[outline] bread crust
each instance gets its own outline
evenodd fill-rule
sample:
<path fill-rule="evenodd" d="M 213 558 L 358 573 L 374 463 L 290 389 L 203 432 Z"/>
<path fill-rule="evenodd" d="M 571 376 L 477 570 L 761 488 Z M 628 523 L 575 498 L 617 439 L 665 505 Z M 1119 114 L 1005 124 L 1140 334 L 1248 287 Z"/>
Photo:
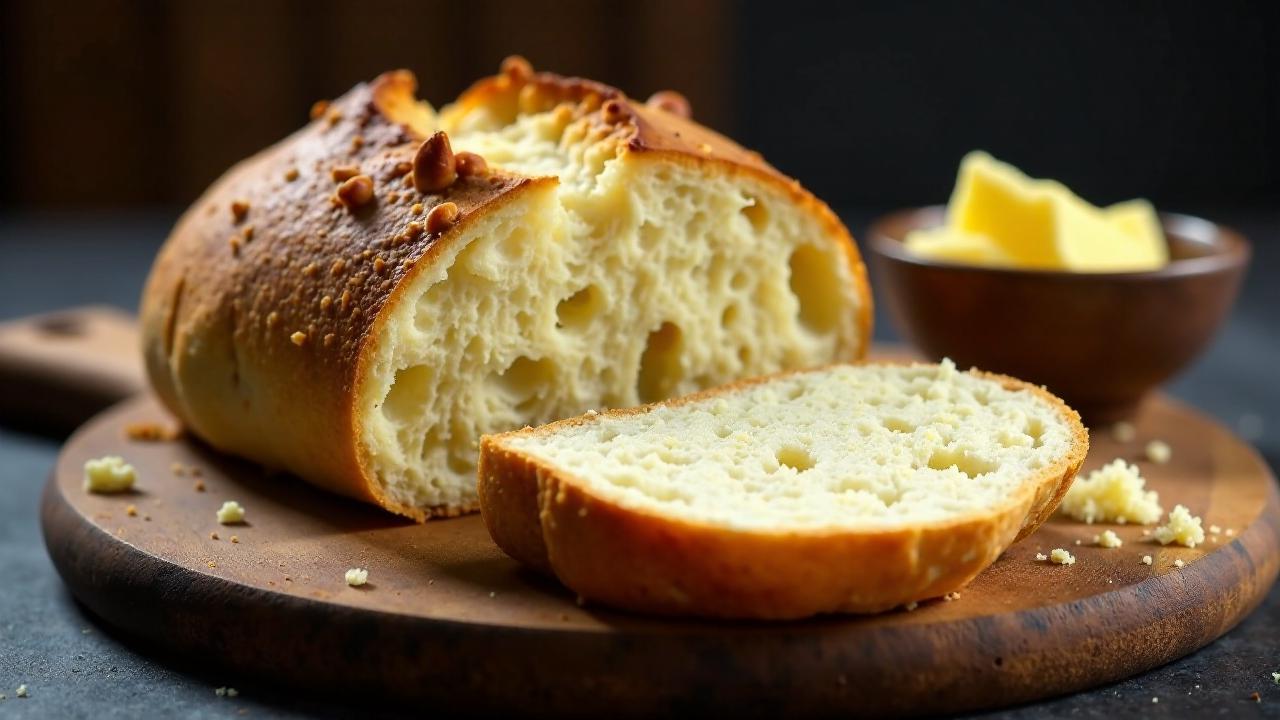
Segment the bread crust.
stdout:
<path fill-rule="evenodd" d="M 462 237 L 469 225 L 527 193 L 545 190 L 559 182 L 555 177 L 527 177 L 494 167 L 488 175 L 464 178 L 440 193 L 422 194 L 409 182 L 414 155 L 433 128 L 434 112 L 416 102 L 414 75 L 402 69 L 358 86 L 323 109 L 302 130 L 228 170 L 181 218 L 156 259 L 140 302 L 143 354 L 152 386 L 166 406 L 194 433 L 214 447 L 298 475 L 318 485 L 418 520 L 473 511 L 475 506 L 416 507 L 387 496 L 376 478 L 363 437 L 362 407 L 382 325 L 421 273 L 431 271 L 439 255 Z M 861 344 L 840 350 L 843 357 L 864 353 L 870 333 L 870 298 L 863 266 L 847 232 L 830 210 L 747 151 L 676 116 L 629 104 L 637 110 L 617 125 L 634 136 L 634 152 L 662 152 L 686 162 L 707 162 L 768 178 L 820 216 L 832 237 L 843 245 L 862 302 Z M 619 91 L 596 83 L 539 73 L 537 83 L 564 94 L 626 100 Z M 338 200 L 338 180 L 352 167 L 373 180 L 373 201 L 349 208 Z M 493 92 L 519 93 L 508 75 L 478 82 L 457 104 L 493 101 Z M 447 201 L 460 209 L 456 225 L 435 235 L 420 230 L 432 208 Z M 675 144 L 668 138 L 695 132 L 712 152 Z"/>
<path fill-rule="evenodd" d="M 596 422 L 601 417 L 642 413 L 655 406 L 675 406 L 736 391 L 794 373 L 782 373 L 737 383 L 650 406 L 618 410 L 482 438 L 479 474 L 480 509 L 493 540 L 513 558 L 553 574 L 582 597 L 612 606 L 646 613 L 728 618 L 791 619 L 836 612 L 873 613 L 958 590 L 989 565 L 1012 543 L 1029 535 L 1051 515 L 1083 463 L 1088 447 L 1088 435 L 1077 413 L 1044 389 L 1003 375 L 977 373 L 1009 389 L 1030 391 L 1054 406 L 1071 427 L 1074 441 L 1069 454 L 1020 486 L 1005 502 L 982 513 L 931 523 L 868 531 L 823 529 L 774 532 L 735 530 L 622 507 L 592 494 L 582 479 L 508 446 L 505 441 L 513 436 L 547 434 L 565 426 Z"/>

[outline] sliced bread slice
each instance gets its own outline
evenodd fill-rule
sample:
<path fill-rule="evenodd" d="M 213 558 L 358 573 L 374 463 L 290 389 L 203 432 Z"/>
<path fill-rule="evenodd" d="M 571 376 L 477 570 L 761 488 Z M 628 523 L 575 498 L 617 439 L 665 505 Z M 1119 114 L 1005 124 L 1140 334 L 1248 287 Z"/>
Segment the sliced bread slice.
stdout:
<path fill-rule="evenodd" d="M 795 618 L 830 612 L 874 612 L 956 591 L 1049 517 L 1084 461 L 1089 439 L 1077 413 L 1043 389 L 1012 378 L 976 371 L 960 372 L 948 360 L 939 365 L 841 365 L 747 381 L 648 406 L 587 415 L 481 439 L 478 488 L 482 514 L 494 541 L 513 558 L 551 573 L 586 599 L 641 612 L 735 618 Z"/>

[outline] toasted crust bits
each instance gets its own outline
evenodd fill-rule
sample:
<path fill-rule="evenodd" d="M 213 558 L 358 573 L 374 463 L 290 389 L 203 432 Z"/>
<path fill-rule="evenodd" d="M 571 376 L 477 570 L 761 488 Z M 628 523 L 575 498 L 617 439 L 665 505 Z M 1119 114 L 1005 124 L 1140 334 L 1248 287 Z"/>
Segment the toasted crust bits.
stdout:
<path fill-rule="evenodd" d="M 296 331 L 290 335 L 290 341 L 297 346 L 301 346 L 306 343 L 307 337 L 306 333 L 300 331 Z"/>
<path fill-rule="evenodd" d="M 662 90 L 650 96 L 646 103 L 648 107 L 664 111 L 687 119 L 692 118 L 692 110 L 689 101 L 681 94 L 673 90 Z"/>
<path fill-rule="evenodd" d="M 353 166 L 335 166 L 331 171 L 331 176 L 334 182 L 339 183 L 344 182 L 351 178 L 361 174 L 359 167 Z"/>
<path fill-rule="evenodd" d="M 176 439 L 180 434 L 177 428 L 168 427 L 156 422 L 136 422 L 126 425 L 124 432 L 127 439 L 137 441 L 149 442 L 170 441 Z"/>
<path fill-rule="evenodd" d="M 295 168 L 290 168 L 285 173 L 284 177 L 287 182 L 292 182 L 298 179 L 299 175 L 299 171 Z"/>
<path fill-rule="evenodd" d="M 447 230 L 455 224 L 459 216 L 458 206 L 452 202 L 445 202 L 433 208 L 427 216 L 425 226 L 426 232 L 432 235 L 436 235 Z"/>
<path fill-rule="evenodd" d="M 356 175 L 343 182 L 339 187 L 336 194 L 339 200 L 350 210 L 354 210 L 364 206 L 373 200 L 374 192 L 374 185 L 371 177 L 367 175 Z"/>
<path fill-rule="evenodd" d="M 230 204 L 230 208 L 235 224 L 243 221 L 249 212 L 250 206 L 248 202 L 243 200 L 235 200 Z"/>
<path fill-rule="evenodd" d="M 425 194 L 436 193 L 451 187 L 457 179 L 456 159 L 452 150 L 447 134 L 439 131 L 422 143 L 415 156 L 413 163 L 413 186 L 420 192 Z"/>
<path fill-rule="evenodd" d="M 501 62 L 500 69 L 500 73 L 513 83 L 524 83 L 531 79 L 534 73 L 534 69 L 529 61 L 523 57 L 518 55 L 512 55 L 507 57 Z"/>
<path fill-rule="evenodd" d="M 459 178 L 480 177 L 485 176 L 490 172 L 487 163 L 483 157 L 473 152 L 460 152 L 455 155 L 456 172 Z"/>
<path fill-rule="evenodd" d="M 604 122 L 608 124 L 617 124 L 626 120 L 630 114 L 624 102 L 616 98 L 611 99 L 604 103 L 601 109 L 601 116 Z"/>
<path fill-rule="evenodd" d="M 329 100 L 317 100 L 310 108 L 309 116 L 311 120 L 316 120 L 324 116 L 328 110 L 330 105 Z"/>

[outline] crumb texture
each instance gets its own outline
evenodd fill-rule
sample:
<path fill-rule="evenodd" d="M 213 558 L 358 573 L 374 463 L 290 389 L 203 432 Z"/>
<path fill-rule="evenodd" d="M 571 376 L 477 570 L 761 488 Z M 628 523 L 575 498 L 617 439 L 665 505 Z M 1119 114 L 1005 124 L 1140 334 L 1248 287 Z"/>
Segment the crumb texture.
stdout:
<path fill-rule="evenodd" d="M 106 456 L 86 461 L 84 468 L 84 489 L 88 492 L 109 494 L 126 492 L 132 489 L 136 481 L 136 472 L 133 466 L 125 462 L 121 456 Z"/>
<path fill-rule="evenodd" d="M 726 392 L 633 413 L 590 416 L 543 431 L 510 434 L 498 439 L 502 444 L 568 476 L 594 496 L 626 508 L 733 529 L 763 531 L 885 527 L 928 522 L 987 512 L 1005 502 L 1019 487 L 1063 461 L 1073 450 L 1073 421 L 1045 397 L 1024 389 L 1007 389 L 1001 382 L 976 373 L 959 372 L 946 360 L 939 366 L 848 365 L 779 377 Z"/>
<path fill-rule="evenodd" d="M 245 508 L 235 501 L 225 501 L 216 514 L 218 522 L 222 524 L 233 524 L 242 523 L 245 518 Z"/>
<path fill-rule="evenodd" d="M 1169 513 L 1166 524 L 1155 529 L 1153 535 L 1162 545 L 1177 544 L 1192 548 L 1204 542 L 1205 536 L 1200 516 L 1192 516 L 1188 508 L 1179 504 Z"/>
<path fill-rule="evenodd" d="M 1093 471 L 1086 478 L 1076 480 L 1059 506 L 1062 512 L 1078 520 L 1091 524 L 1097 522 L 1152 524 L 1158 522 L 1163 511 L 1156 490 L 1145 490 L 1145 480 L 1141 475 L 1137 466 L 1125 463 L 1123 459 L 1116 459 L 1101 468 Z"/>

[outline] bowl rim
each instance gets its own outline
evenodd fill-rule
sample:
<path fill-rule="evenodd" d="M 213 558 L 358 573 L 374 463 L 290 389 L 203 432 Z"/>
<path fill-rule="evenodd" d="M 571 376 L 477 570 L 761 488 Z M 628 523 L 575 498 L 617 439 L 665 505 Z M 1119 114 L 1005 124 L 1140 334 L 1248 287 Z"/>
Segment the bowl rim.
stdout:
<path fill-rule="evenodd" d="M 873 254 L 905 264 L 954 272 L 1017 276 L 1032 276 L 1046 279 L 1073 280 L 1096 278 L 1112 280 L 1151 280 L 1209 274 L 1241 268 L 1247 265 L 1252 253 L 1250 243 L 1243 234 L 1233 228 L 1193 215 L 1170 212 L 1157 212 L 1163 231 L 1205 246 L 1210 252 L 1200 257 L 1171 260 L 1159 269 L 1135 271 L 1077 271 L 976 265 L 920 257 L 905 250 L 902 238 L 892 236 L 886 229 L 891 224 L 904 223 L 915 229 L 934 226 L 917 222 L 922 217 L 945 218 L 946 205 L 929 205 L 899 209 L 876 217 L 867 228 L 868 245 Z"/>

